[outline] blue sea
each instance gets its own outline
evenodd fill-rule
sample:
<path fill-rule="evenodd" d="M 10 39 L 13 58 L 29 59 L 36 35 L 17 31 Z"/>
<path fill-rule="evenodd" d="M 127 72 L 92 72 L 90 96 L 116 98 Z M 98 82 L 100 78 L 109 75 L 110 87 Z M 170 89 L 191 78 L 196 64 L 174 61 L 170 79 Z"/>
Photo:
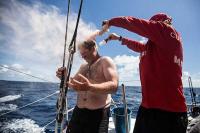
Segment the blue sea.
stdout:
<path fill-rule="evenodd" d="M 26 107 L 10 113 L 0 117 L 0 132 L 3 133 L 50 133 L 54 131 L 55 124 L 53 123 L 44 128 L 44 126 L 50 122 L 55 119 L 56 113 L 56 103 L 58 95 L 58 91 L 59 85 L 55 83 L 33 82 L 9 81 L 0 81 L 0 115 L 1 115 L 9 111 L 11 111 L 33 102 L 37 100 L 45 97 L 53 93 L 57 92 L 56 94 L 41 101 Z M 139 106 L 141 101 L 141 87 L 136 87 L 126 86 L 126 98 L 128 103 L 128 107 L 132 110 L 132 117 L 135 118 Z M 69 90 L 68 95 L 68 104 L 69 108 L 74 107 L 76 102 L 76 94 L 73 90 Z M 122 92 L 120 86 L 118 90 L 115 95 L 114 93 L 112 96 L 115 102 L 120 102 L 122 99 Z M 190 92 L 188 88 L 184 88 L 184 92 L 187 102 L 187 104 L 191 104 Z M 200 91 L 199 87 L 194 89 L 197 94 L 197 101 L 200 101 Z"/>

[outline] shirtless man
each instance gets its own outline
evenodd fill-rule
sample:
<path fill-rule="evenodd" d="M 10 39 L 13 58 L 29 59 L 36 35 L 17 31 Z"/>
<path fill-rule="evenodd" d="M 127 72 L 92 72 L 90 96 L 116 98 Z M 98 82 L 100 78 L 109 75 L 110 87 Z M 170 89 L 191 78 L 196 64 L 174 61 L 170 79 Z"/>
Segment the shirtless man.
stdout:
<path fill-rule="evenodd" d="M 82 64 L 76 75 L 72 79 L 71 77 L 68 84 L 70 88 L 74 89 L 77 93 L 77 104 L 73 112 L 67 131 L 67 133 L 107 133 L 108 131 L 109 118 L 111 98 L 111 93 L 116 92 L 118 85 L 118 75 L 116 69 L 116 67 L 113 62 L 111 58 L 99 55 L 97 49 L 97 45 L 95 41 L 85 41 L 79 45 L 79 51 L 83 59 L 88 63 Z M 59 79 L 63 70 L 66 69 L 60 67 L 56 73 Z"/>

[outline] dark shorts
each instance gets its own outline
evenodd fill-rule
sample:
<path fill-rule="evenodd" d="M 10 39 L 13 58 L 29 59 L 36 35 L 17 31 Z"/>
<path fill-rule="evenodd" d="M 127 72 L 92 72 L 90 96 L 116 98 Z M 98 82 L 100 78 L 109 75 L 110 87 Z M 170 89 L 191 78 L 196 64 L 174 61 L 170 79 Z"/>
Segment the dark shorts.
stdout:
<path fill-rule="evenodd" d="M 138 111 L 138 112 L 134 129 L 133 133 L 186 133 L 186 131 L 188 123 L 187 113 L 181 113 L 173 112 L 169 112 L 157 109 L 147 109 L 141 106 L 140 107 Z"/>
<path fill-rule="evenodd" d="M 110 107 L 99 109 L 94 110 L 84 109 L 79 108 L 76 106 L 74 110 L 70 121 L 68 126 L 67 131 L 66 133 L 108 133 L 108 128 L 110 112 Z"/>

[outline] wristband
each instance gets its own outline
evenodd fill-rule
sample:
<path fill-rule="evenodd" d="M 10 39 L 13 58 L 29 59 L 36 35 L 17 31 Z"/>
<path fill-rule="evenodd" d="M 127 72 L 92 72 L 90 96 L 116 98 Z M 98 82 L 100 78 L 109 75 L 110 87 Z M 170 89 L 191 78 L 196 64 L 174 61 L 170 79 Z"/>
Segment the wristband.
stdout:
<path fill-rule="evenodd" d="M 119 39 L 119 41 L 122 41 L 122 36 L 120 36 Z"/>

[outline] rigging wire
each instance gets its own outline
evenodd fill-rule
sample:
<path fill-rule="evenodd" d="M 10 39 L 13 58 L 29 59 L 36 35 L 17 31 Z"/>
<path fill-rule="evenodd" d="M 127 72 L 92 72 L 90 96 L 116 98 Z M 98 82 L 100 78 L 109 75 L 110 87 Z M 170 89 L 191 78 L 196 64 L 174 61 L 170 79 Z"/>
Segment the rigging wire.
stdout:
<path fill-rule="evenodd" d="M 0 118 L 1 117 L 5 115 L 16 111 L 22 109 L 31 105 L 39 102 L 54 95 L 60 92 L 57 91 L 53 93 L 48 95 L 47 96 L 32 102 L 27 104 L 23 106 L 10 111 L 6 112 L 2 114 L 0 114 Z"/>
<path fill-rule="evenodd" d="M 57 101 L 57 111 L 56 120 L 55 129 L 55 133 L 60 133 L 64 127 L 64 122 L 63 122 L 66 117 L 66 124 L 68 124 L 68 111 L 66 112 L 67 114 L 65 115 L 64 113 L 67 109 L 67 97 L 66 99 L 68 88 L 68 84 L 65 83 L 69 81 L 69 79 L 73 62 L 73 56 L 76 50 L 76 41 L 77 33 L 80 17 L 82 6 L 83 0 L 81 0 L 80 3 L 78 14 L 78 15 L 74 32 L 73 36 L 68 49 L 69 50 L 69 54 L 67 68 L 64 76 L 64 72 L 63 71 L 62 76 L 60 84 L 60 94 Z M 68 0 L 68 10 L 70 6 L 70 0 Z M 67 18 L 69 15 L 69 9 L 68 11 Z M 69 23 L 65 24 L 68 25 L 68 24 Z M 66 85 L 66 86 L 63 85 L 67 84 Z M 66 51 L 65 49 L 64 52 Z M 64 62 L 63 63 L 64 65 Z"/>
<path fill-rule="evenodd" d="M 44 128 L 45 130 L 48 126 L 56 121 L 56 119 L 55 119 L 51 121 L 44 126 Z"/>
<path fill-rule="evenodd" d="M 65 35 L 64 50 L 63 55 L 63 63 L 62 67 L 66 66 L 65 65 L 66 49 L 67 44 L 68 30 L 68 24 L 69 20 L 70 6 L 71 0 L 68 0 L 68 4 L 67 13 L 66 28 Z"/>
<path fill-rule="evenodd" d="M 188 80 L 189 85 L 191 96 L 192 102 L 192 106 L 195 107 L 197 103 L 196 102 L 196 92 L 195 94 L 194 89 L 192 84 L 192 80 L 190 76 L 189 75 Z"/>
<path fill-rule="evenodd" d="M 10 67 L 6 67 L 6 66 L 0 64 L 0 67 L 14 71 L 28 76 L 32 77 L 36 79 L 37 79 L 47 82 L 54 83 L 56 83 L 49 80 L 42 78 L 41 78 L 37 76 L 35 76 L 31 74 L 24 72 L 21 71 Z"/>
<path fill-rule="evenodd" d="M 0 64 L 0 67 L 14 71 L 28 76 L 41 80 L 46 82 L 55 83 L 55 82 L 42 78 L 39 77 L 34 75 L 30 74 L 24 72 L 13 68 L 7 67 L 3 65 Z M 134 80 L 119 80 L 119 82 L 128 82 L 137 81 L 141 81 L 136 79 Z"/>
<path fill-rule="evenodd" d="M 56 121 L 56 119 L 53 120 L 47 123 L 44 127 L 45 130 L 48 126 Z M 74 107 L 70 109 L 69 108 L 68 113 L 74 110 Z"/>
<path fill-rule="evenodd" d="M 55 94 L 59 92 L 57 91 L 43 98 L 37 100 L 33 102 L 27 104 L 14 110 L 9 111 L 2 114 L 0 116 L 4 116 L 5 115 L 16 111 L 24 108 L 33 104 L 41 101 L 49 97 L 54 95 Z M 40 77 L 29 74 L 16 69 L 4 66 L 0 64 L 0 67 L 4 68 L 17 72 L 31 77 L 44 81 L 52 83 L 55 83 L 53 82 L 43 78 L 40 78 Z M 141 80 L 136 80 L 122 81 L 122 80 L 119 82 L 130 82 L 135 81 L 139 81 Z M 70 109 L 69 111 L 71 111 Z"/>

